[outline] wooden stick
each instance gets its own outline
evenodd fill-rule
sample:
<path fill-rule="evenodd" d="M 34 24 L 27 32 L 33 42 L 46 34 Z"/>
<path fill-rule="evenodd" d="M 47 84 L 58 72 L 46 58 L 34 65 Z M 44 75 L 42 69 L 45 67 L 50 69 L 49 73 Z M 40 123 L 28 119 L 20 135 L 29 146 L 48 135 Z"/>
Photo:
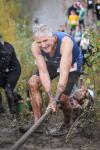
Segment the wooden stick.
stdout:
<path fill-rule="evenodd" d="M 10 150 L 18 150 L 20 147 L 21 149 L 21 147 L 32 133 L 35 131 L 36 131 L 36 130 L 41 124 L 50 113 L 51 113 L 52 109 L 51 108 L 47 110 L 46 111 L 34 125 L 21 137 L 11 148 Z"/>

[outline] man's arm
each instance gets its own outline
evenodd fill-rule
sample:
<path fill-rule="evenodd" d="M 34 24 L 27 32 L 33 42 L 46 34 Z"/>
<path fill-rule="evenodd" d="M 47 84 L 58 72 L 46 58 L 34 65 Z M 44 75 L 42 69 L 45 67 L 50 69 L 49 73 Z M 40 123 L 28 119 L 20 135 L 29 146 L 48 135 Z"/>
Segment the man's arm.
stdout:
<path fill-rule="evenodd" d="M 45 90 L 48 94 L 49 98 L 51 95 L 51 83 L 49 74 L 47 68 L 45 61 L 41 53 L 41 52 L 40 48 L 39 48 L 37 43 L 35 42 L 33 42 L 31 49 L 32 53 L 36 60 L 38 68 L 41 81 L 43 86 Z"/>
<path fill-rule="evenodd" d="M 21 66 L 19 60 L 18 61 L 17 57 L 14 47 L 10 44 L 8 42 L 9 48 L 9 49 L 11 52 L 10 64 L 9 64 L 8 68 L 11 70 L 17 70 L 15 69 L 19 70 L 20 74 L 21 72 Z"/>
<path fill-rule="evenodd" d="M 62 55 L 60 63 L 60 75 L 57 87 L 56 95 L 55 98 L 56 100 L 60 98 L 61 95 L 65 89 L 66 85 L 67 85 L 68 77 L 72 62 L 72 52 L 73 44 L 72 40 L 68 37 L 66 37 L 62 40 L 61 49 L 61 55 Z"/>

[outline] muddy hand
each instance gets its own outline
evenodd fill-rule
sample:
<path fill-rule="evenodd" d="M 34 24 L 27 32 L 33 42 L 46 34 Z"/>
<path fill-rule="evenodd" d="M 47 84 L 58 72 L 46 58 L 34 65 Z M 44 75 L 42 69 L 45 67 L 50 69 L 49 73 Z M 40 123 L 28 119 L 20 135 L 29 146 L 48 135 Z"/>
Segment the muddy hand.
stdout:
<path fill-rule="evenodd" d="M 53 101 L 51 102 L 50 102 L 47 108 L 47 110 L 51 108 L 53 112 L 56 112 L 56 107 L 57 109 L 56 102 L 57 101 Z"/>

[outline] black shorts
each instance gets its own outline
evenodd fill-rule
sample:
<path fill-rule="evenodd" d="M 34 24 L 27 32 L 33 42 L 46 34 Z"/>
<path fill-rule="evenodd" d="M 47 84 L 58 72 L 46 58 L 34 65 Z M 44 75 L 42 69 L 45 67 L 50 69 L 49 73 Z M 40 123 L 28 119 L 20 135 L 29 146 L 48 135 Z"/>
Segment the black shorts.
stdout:
<path fill-rule="evenodd" d="M 80 77 L 80 72 L 74 71 L 72 72 L 70 72 L 69 75 L 67 85 L 64 92 L 63 91 L 64 94 L 69 96 L 71 93 L 75 85 L 77 85 L 79 77 Z M 55 79 L 58 75 L 59 77 L 59 72 L 57 72 L 57 68 L 59 68 L 55 65 L 47 65 L 47 67 L 49 74 L 51 80 Z M 37 71 L 34 73 L 32 74 L 35 75 L 39 76 L 39 72 Z"/>

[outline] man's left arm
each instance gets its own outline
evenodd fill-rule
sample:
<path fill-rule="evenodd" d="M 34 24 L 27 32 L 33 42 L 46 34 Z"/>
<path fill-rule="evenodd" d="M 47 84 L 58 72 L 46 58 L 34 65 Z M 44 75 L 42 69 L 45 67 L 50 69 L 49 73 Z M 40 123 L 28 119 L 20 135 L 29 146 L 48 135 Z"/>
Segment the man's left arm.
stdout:
<path fill-rule="evenodd" d="M 56 100 L 58 100 L 65 89 L 66 85 L 67 85 L 68 77 L 72 62 L 72 52 L 73 44 L 72 40 L 68 37 L 64 37 L 62 41 L 61 48 L 60 52 L 61 50 L 61 54 L 60 69 L 60 75 L 58 83 L 57 88 L 55 99 Z"/>

